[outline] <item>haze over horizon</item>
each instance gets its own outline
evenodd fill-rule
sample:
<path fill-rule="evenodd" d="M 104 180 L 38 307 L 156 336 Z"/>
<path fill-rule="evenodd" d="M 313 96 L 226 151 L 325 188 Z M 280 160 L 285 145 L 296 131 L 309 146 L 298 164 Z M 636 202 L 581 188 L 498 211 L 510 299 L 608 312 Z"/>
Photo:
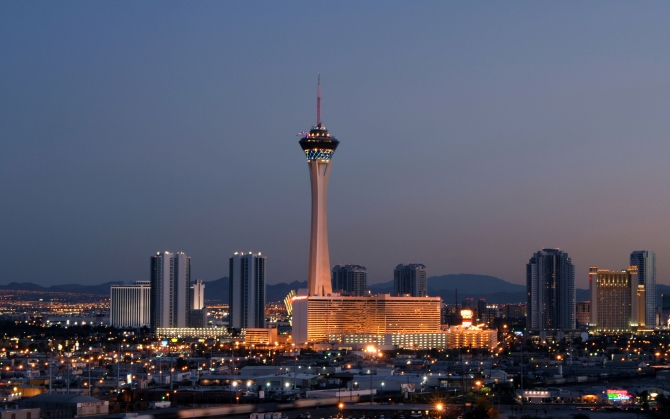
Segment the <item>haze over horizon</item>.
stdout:
<path fill-rule="evenodd" d="M 267 254 L 268 283 L 304 281 L 307 273 L 310 204 L 309 173 L 296 134 L 315 124 L 316 74 L 321 71 L 323 122 L 341 142 L 334 156 L 329 188 L 328 212 L 331 265 L 347 263 L 366 265 L 370 284 L 391 281 L 395 264 L 413 262 L 426 264 L 429 277 L 459 272 L 494 276 L 523 285 L 527 261 L 540 248 L 559 247 L 570 254 L 576 270 L 576 287 L 586 288 L 589 264 L 608 269 L 626 269 L 631 250 L 650 249 L 657 253 L 657 284 L 669 284 L 669 194 L 663 192 L 669 177 L 670 88 L 670 2 L 514 2 L 510 3 L 300 2 L 29 2 L 0 2 L 0 52 L 6 65 L 0 66 L 0 220 L 4 223 L 0 240 L 1 283 L 32 282 L 44 285 L 144 280 L 149 278 L 149 257 L 159 251 L 183 251 L 192 258 L 192 277 L 210 281 L 227 275 L 228 257 L 238 250 Z"/>

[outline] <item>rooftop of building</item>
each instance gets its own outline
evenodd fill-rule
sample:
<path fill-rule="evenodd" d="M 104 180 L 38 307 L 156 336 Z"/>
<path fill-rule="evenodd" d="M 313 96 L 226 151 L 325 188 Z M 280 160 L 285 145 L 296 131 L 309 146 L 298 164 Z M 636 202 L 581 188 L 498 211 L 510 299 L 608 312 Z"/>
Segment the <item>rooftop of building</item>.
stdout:
<path fill-rule="evenodd" d="M 34 403 L 50 403 L 67 404 L 88 403 L 92 403 L 101 402 L 101 400 L 87 395 L 58 394 L 57 394 L 40 394 L 25 400 Z"/>
<path fill-rule="evenodd" d="M 438 302 L 442 300 L 440 296 L 432 297 L 427 296 L 425 297 L 399 296 L 393 296 L 390 294 L 386 293 L 384 294 L 380 294 L 357 296 L 345 296 L 338 294 L 330 294 L 326 296 L 304 296 L 299 295 L 293 298 L 294 300 L 307 299 L 315 301 L 317 300 L 321 301 L 332 300 L 359 300 L 366 301 L 383 300 L 407 302 L 413 301 L 417 302 L 422 301 Z"/>

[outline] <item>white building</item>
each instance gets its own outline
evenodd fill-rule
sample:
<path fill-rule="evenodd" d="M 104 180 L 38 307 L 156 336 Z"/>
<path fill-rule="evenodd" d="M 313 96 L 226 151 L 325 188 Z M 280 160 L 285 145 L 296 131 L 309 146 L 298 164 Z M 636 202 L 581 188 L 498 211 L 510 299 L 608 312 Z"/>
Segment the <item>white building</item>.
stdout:
<path fill-rule="evenodd" d="M 132 285 L 115 285 L 111 287 L 110 304 L 110 326 L 120 328 L 140 328 L 150 325 L 150 308 L 151 290 L 150 281 L 137 281 Z"/>
<path fill-rule="evenodd" d="M 246 253 L 237 252 L 229 259 L 229 327 L 237 329 L 248 328 L 265 328 L 265 296 L 266 292 L 265 275 L 265 265 L 266 257 L 250 252 Z"/>
<path fill-rule="evenodd" d="M 184 328 L 188 326 L 190 303 L 190 258 L 181 252 L 171 253 L 166 251 L 151 257 L 151 329 L 162 328 Z"/>
<path fill-rule="evenodd" d="M 191 286 L 191 309 L 197 310 L 201 310 L 205 307 L 205 303 L 204 294 L 205 285 L 202 280 L 196 280 Z"/>

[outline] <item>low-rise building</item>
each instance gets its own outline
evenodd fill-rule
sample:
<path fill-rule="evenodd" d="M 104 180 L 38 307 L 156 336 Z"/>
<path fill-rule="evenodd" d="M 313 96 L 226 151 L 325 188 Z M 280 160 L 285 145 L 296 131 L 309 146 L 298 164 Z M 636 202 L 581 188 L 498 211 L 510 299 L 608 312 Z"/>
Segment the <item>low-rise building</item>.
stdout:
<path fill-rule="evenodd" d="M 76 417 L 99 416 L 103 416 L 109 414 L 109 402 L 100 400 L 89 396 L 60 394 L 43 394 L 20 401 L 20 407 L 25 408 L 41 409 L 41 419 L 67 419 Z M 36 417 L 31 419 L 38 419 Z"/>
<path fill-rule="evenodd" d="M 40 419 L 40 408 L 26 408 L 24 409 L 0 409 L 0 419 Z"/>

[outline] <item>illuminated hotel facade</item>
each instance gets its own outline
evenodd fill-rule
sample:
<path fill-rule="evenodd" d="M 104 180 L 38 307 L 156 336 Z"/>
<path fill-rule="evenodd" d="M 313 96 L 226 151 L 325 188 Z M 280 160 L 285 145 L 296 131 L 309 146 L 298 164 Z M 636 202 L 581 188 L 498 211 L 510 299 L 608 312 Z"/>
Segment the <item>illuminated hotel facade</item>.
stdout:
<path fill-rule="evenodd" d="M 390 346 L 409 349 L 428 349 L 479 348 L 492 350 L 498 343 L 496 330 L 484 330 L 474 327 L 454 326 L 444 330 L 440 322 L 441 297 L 396 297 L 384 293 L 376 296 L 358 297 L 333 295 L 325 297 L 303 296 L 295 296 L 292 301 L 293 313 L 293 343 L 302 346 L 312 343 L 326 342 L 339 344 L 364 346 L 369 344 Z"/>
<path fill-rule="evenodd" d="M 480 348 L 492 350 L 498 345 L 497 330 L 481 329 L 475 327 L 469 328 L 464 328 L 456 326 L 451 326 L 446 333 L 446 349 L 467 348 Z"/>
<path fill-rule="evenodd" d="M 326 296 L 296 296 L 293 300 L 293 342 L 297 344 L 334 341 L 344 343 L 346 336 L 367 336 L 366 340 L 383 339 L 385 335 L 410 335 L 440 333 L 441 297 L 393 297 L 388 294 L 381 294 L 375 296 L 359 297 L 334 295 Z"/>
<path fill-rule="evenodd" d="M 645 298 L 644 285 L 639 284 L 638 277 L 638 270 L 636 266 L 630 266 L 628 270 L 619 272 L 599 269 L 595 266 L 591 266 L 589 270 L 589 281 L 591 297 L 591 314 L 589 324 L 589 329 L 595 332 L 606 333 L 612 333 L 631 332 L 644 325 L 645 315 Z"/>

